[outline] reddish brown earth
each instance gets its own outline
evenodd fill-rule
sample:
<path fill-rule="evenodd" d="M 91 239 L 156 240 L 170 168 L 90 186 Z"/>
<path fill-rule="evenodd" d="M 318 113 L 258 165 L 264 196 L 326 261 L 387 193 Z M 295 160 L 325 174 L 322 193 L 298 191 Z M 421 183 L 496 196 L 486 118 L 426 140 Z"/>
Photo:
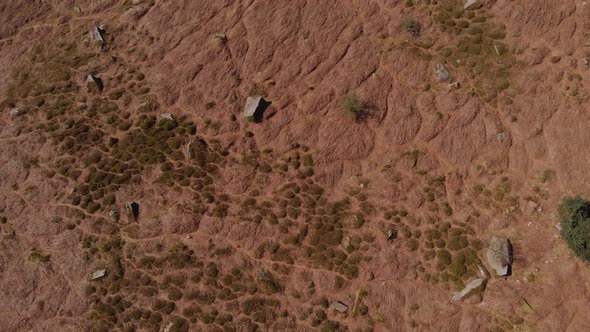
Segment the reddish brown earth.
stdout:
<path fill-rule="evenodd" d="M 488 1 L 479 9 L 462 11 L 462 3 L 450 0 L 405 2 L 393 0 L 302 1 L 214 0 L 188 1 L 85 1 L 7 2 L 0 4 L 0 215 L 7 220 L 0 225 L 0 331 L 214 331 L 340 330 L 363 331 L 589 331 L 589 267 L 569 251 L 555 228 L 558 204 L 565 195 L 589 195 L 587 166 L 590 162 L 589 91 L 585 84 L 590 76 L 590 5 L 585 1 Z M 510 237 L 514 247 L 513 275 L 490 278 L 484 293 L 453 303 L 451 295 L 474 277 L 479 258 L 484 266 L 486 245 L 493 235 Z M 172 113 L 179 119 L 174 138 L 145 143 L 153 132 L 132 140 L 140 116 Z M 100 161 L 124 159 L 128 171 L 106 173 L 130 175 L 118 184 L 96 180 L 100 193 L 91 189 Z M 241 115 L 247 96 L 262 95 L 271 103 L 261 123 L 247 122 Z M 367 117 L 358 121 L 344 113 L 342 100 L 353 93 L 366 105 Z M 174 147 L 162 160 L 140 161 L 159 141 Z M 88 38 L 91 27 L 104 25 L 106 44 L 102 51 Z M 204 175 L 172 178 L 164 163 L 200 172 Z M 436 63 L 446 63 L 457 90 L 435 76 Z M 429 238 L 430 230 L 448 227 L 445 250 Z M 91 72 L 104 81 L 102 92 L 88 90 L 84 81 Z M 463 253 L 474 260 L 458 275 L 450 270 Z M 125 202 L 140 202 L 140 216 L 136 222 L 125 212 Z M 198 137 L 204 141 L 193 158 L 184 152 L 184 145 Z M 452 266 L 425 256 L 449 249 Z M 347 313 L 339 313 L 324 304 L 339 300 L 349 306 Z M 468 238 L 468 247 L 450 249 L 452 236 Z M 109 272 L 103 280 L 89 281 L 87 275 L 103 267 Z M 421 32 L 413 34 L 404 28 L 410 18 L 419 23 Z M 158 307 L 157 299 L 176 303 L 170 312 Z M 73 133 L 86 123 L 92 128 L 78 136 Z M 182 128 L 191 121 L 196 125 L 196 134 Z M 112 208 L 121 212 L 119 221 L 108 216 Z M 398 237 L 388 242 L 386 233 L 396 229 Z M 117 201 L 106 203 L 108 194 Z"/>

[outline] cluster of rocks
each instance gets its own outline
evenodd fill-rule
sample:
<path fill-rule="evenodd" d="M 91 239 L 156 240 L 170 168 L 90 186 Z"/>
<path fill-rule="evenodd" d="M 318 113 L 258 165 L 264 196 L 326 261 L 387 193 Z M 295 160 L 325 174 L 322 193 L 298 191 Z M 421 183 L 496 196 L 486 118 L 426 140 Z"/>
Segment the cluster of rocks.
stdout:
<path fill-rule="evenodd" d="M 490 240 L 490 244 L 486 253 L 488 264 L 496 273 L 499 276 L 507 276 L 511 274 L 511 265 L 513 260 L 512 253 L 512 246 L 509 239 L 495 236 Z M 469 282 L 461 291 L 454 294 L 452 298 L 455 301 L 460 301 L 474 294 L 484 292 L 489 276 L 484 267 L 480 265 L 478 268 L 479 270 L 479 277 Z"/>

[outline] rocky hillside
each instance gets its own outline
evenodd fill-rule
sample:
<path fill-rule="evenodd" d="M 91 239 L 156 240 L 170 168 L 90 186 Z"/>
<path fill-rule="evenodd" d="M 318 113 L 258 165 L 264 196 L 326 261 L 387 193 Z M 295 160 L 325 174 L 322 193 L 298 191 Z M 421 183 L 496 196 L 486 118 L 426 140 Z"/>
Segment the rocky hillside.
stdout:
<path fill-rule="evenodd" d="M 590 162 L 588 120 L 590 65 L 590 6 L 585 1 L 433 0 L 345 0 L 337 1 L 203 0 L 199 1 L 121 0 L 79 1 L 63 0 L 48 2 L 8 1 L 0 5 L 0 310 L 0 327 L 10 331 L 485 331 L 582 331 L 590 329 L 587 316 L 589 268 L 568 249 L 559 234 L 557 207 L 564 196 L 578 194 L 590 196 L 586 167 Z M 244 114 L 248 100 L 252 113 Z"/>

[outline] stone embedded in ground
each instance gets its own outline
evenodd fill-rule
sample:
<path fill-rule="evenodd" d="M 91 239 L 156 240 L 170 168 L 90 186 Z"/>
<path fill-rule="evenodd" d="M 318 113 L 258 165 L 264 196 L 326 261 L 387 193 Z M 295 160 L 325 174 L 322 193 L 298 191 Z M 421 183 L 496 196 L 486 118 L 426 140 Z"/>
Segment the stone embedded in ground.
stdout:
<path fill-rule="evenodd" d="M 480 278 L 472 281 L 468 283 L 462 291 L 456 293 L 452 296 L 453 301 L 459 301 L 475 293 L 476 292 L 482 291 L 485 287 L 486 281 L 486 279 Z"/>
<path fill-rule="evenodd" d="M 90 274 L 89 278 L 92 282 L 92 280 L 96 280 L 102 278 L 106 276 L 107 270 L 105 269 L 99 269 L 101 270 L 94 271 L 94 272 Z"/>
<path fill-rule="evenodd" d="M 262 120 L 264 111 L 269 104 L 264 98 L 260 96 L 254 97 L 247 97 L 246 104 L 244 112 L 244 117 L 250 121 L 256 122 L 260 122 Z"/>
<path fill-rule="evenodd" d="M 104 48 L 105 43 L 104 34 L 105 30 L 103 29 L 99 26 L 94 26 L 96 27 L 92 28 L 90 33 L 93 40 L 98 43 L 100 49 Z"/>
<path fill-rule="evenodd" d="M 440 81 L 447 81 L 450 77 L 449 73 L 445 65 L 441 63 L 438 63 L 436 66 L 436 74 Z"/>
<path fill-rule="evenodd" d="M 89 90 L 97 89 L 99 92 L 102 91 L 103 87 L 103 83 L 102 79 L 91 74 L 87 76 L 86 81 L 87 86 Z"/>
<path fill-rule="evenodd" d="M 344 313 L 348 310 L 348 306 L 342 302 L 340 301 L 336 301 L 332 303 L 330 307 L 336 311 L 342 313 Z"/>
<path fill-rule="evenodd" d="M 487 256 L 488 264 L 496 271 L 497 275 L 501 276 L 505 276 L 511 274 L 512 254 L 512 247 L 510 241 L 506 238 L 493 236 L 490 242 L 487 252 Z"/>
<path fill-rule="evenodd" d="M 394 230 L 390 230 L 392 229 L 388 230 L 387 234 L 387 238 L 388 240 L 392 240 L 396 238 L 397 236 L 397 232 Z"/>

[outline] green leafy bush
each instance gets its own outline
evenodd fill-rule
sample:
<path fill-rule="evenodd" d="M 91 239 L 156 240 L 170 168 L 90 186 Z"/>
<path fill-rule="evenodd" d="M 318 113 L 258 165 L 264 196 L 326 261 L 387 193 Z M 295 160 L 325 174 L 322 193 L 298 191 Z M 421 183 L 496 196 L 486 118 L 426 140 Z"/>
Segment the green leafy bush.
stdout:
<path fill-rule="evenodd" d="M 559 208 L 560 218 L 562 230 L 561 232 L 564 239 L 577 256 L 590 263 L 590 201 L 580 196 L 575 197 L 565 197 L 562 202 Z"/>

